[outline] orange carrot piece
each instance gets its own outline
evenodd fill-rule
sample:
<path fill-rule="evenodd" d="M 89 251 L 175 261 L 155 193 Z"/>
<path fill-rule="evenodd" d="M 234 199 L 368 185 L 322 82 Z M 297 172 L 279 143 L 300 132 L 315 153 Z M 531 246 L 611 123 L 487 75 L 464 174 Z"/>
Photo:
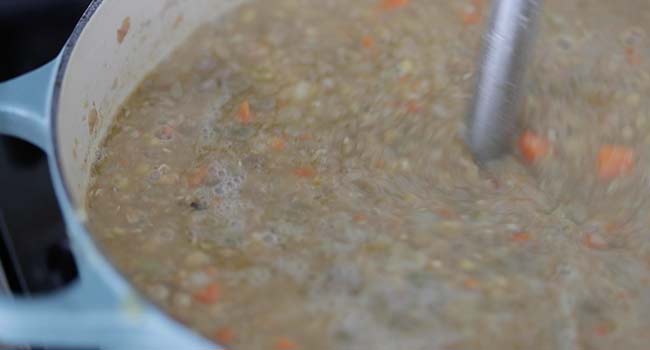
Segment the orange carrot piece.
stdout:
<path fill-rule="evenodd" d="M 436 213 L 441 217 L 448 220 L 456 219 L 458 216 L 454 211 L 446 208 L 443 208 L 436 211 Z"/>
<path fill-rule="evenodd" d="M 367 36 L 363 36 L 361 41 L 363 48 L 370 49 L 374 47 L 376 43 L 374 38 L 372 36 L 366 35 Z"/>
<path fill-rule="evenodd" d="M 475 290 L 479 288 L 480 286 L 480 281 L 474 278 L 468 278 L 463 281 L 463 286 L 467 289 Z"/>
<path fill-rule="evenodd" d="M 214 304 L 219 300 L 221 293 L 220 285 L 217 283 L 212 283 L 203 288 L 198 291 L 193 295 L 194 299 L 201 303 L 206 304 Z"/>
<path fill-rule="evenodd" d="M 188 177 L 187 181 L 189 186 L 193 188 L 194 187 L 196 187 L 200 185 L 204 182 L 208 175 L 209 171 L 208 165 L 204 165 L 200 167 Z"/>
<path fill-rule="evenodd" d="M 610 324 L 606 323 L 601 323 L 594 327 L 594 332 L 597 336 L 602 337 L 609 335 L 613 330 L 613 328 Z"/>
<path fill-rule="evenodd" d="M 476 25 L 480 23 L 482 19 L 482 15 L 480 10 L 475 7 L 474 8 L 467 10 L 463 11 L 461 16 L 462 22 L 465 26 L 469 26 Z"/>
<path fill-rule="evenodd" d="M 605 145 L 600 150 L 598 156 L 598 176 L 604 180 L 611 180 L 628 174 L 632 172 L 635 166 L 635 152 L 632 148 L 616 145 Z"/>
<path fill-rule="evenodd" d="M 313 136 L 309 133 L 305 133 L 301 134 L 297 137 L 299 141 L 309 141 L 313 140 Z"/>
<path fill-rule="evenodd" d="M 298 345 L 292 340 L 286 337 L 280 337 L 276 339 L 275 346 L 274 346 L 276 350 L 296 350 L 298 349 Z"/>
<path fill-rule="evenodd" d="M 637 50 L 633 47 L 626 47 L 625 49 L 625 53 L 626 61 L 631 65 L 638 65 L 640 64 L 642 60 L 640 55 Z"/>
<path fill-rule="evenodd" d="M 615 234 L 624 227 L 620 224 L 615 222 L 609 222 L 611 223 L 607 223 L 604 227 L 604 231 L 608 234 Z"/>
<path fill-rule="evenodd" d="M 409 4 L 411 0 L 383 0 L 380 5 L 380 8 L 384 10 L 394 10 L 405 6 Z"/>
<path fill-rule="evenodd" d="M 527 232 L 522 232 L 524 231 L 515 233 L 511 236 L 511 240 L 514 242 L 519 243 L 524 243 L 529 241 L 532 239 L 529 233 Z"/>
<path fill-rule="evenodd" d="M 215 333 L 214 334 L 214 338 L 220 345 L 224 345 L 229 346 L 234 342 L 236 335 L 234 331 L 229 327 L 222 327 L 224 328 L 217 329 Z"/>
<path fill-rule="evenodd" d="M 414 114 L 419 113 L 422 109 L 420 105 L 414 100 L 408 100 L 406 104 L 406 108 L 408 112 Z"/>
<path fill-rule="evenodd" d="M 525 161 L 531 164 L 536 162 L 547 156 L 551 150 L 551 146 L 550 142 L 546 139 L 530 131 L 525 131 L 519 139 L 518 144 L 519 150 Z"/>
<path fill-rule="evenodd" d="M 272 149 L 273 149 L 277 151 L 281 151 L 285 150 L 286 146 L 286 141 L 281 137 L 276 137 L 272 139 L 270 144 Z"/>
<path fill-rule="evenodd" d="M 169 139 L 173 136 L 174 130 L 172 126 L 166 125 L 164 126 L 163 126 L 161 131 L 164 139 Z"/>
<path fill-rule="evenodd" d="M 411 77 L 409 74 L 405 74 L 405 75 L 399 78 L 399 82 L 401 85 L 405 85 L 411 82 Z M 399 107 L 399 101 L 396 101 L 395 106 L 398 107 Z"/>
<path fill-rule="evenodd" d="M 358 213 L 360 214 L 355 214 L 353 217 L 353 221 L 357 222 L 358 223 L 362 223 L 367 222 L 368 218 L 368 216 L 364 214 Z"/>
<path fill-rule="evenodd" d="M 245 100 L 240 106 L 238 116 L 239 121 L 244 124 L 250 124 L 252 120 L 252 114 L 248 100 Z"/>
<path fill-rule="evenodd" d="M 591 249 L 598 250 L 607 249 L 608 245 L 607 241 L 601 236 L 597 234 L 589 233 L 588 233 L 583 236 L 582 242 L 585 246 Z"/>
<path fill-rule="evenodd" d="M 316 176 L 316 171 L 313 167 L 309 166 L 304 166 L 306 167 L 300 167 L 293 170 L 293 174 L 298 177 L 305 178 L 312 178 Z"/>

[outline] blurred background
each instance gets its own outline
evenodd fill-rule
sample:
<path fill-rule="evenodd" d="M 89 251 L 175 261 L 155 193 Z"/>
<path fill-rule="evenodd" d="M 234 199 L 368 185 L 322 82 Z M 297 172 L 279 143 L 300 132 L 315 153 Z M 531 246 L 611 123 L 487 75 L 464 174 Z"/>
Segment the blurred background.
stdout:
<path fill-rule="evenodd" d="M 21 295 L 44 293 L 64 286 L 76 278 L 76 268 L 68 249 L 63 225 L 53 192 L 45 155 L 36 147 L 16 139 L 0 135 L 0 292 Z M 6 81 L 40 66 L 52 59 L 59 53 L 90 0 L 0 0 L 0 81 Z"/>

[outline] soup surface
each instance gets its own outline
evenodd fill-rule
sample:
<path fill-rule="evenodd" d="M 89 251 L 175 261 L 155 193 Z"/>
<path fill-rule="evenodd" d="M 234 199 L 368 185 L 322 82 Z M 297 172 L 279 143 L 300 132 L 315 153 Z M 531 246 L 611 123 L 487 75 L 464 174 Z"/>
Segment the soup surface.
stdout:
<path fill-rule="evenodd" d="M 547 0 L 535 59 L 532 65 L 520 136 L 513 155 L 480 170 L 463 145 L 464 118 L 471 95 L 481 34 L 489 4 L 481 0 L 259 0 L 248 3 L 221 20 L 207 24 L 145 79 L 121 110 L 97 160 L 87 202 L 91 229 L 104 251 L 141 292 L 183 322 L 231 350 L 482 349 L 647 349 L 650 342 L 650 207 L 648 168 L 650 164 L 650 51 L 646 35 L 650 25 L 650 6 L 647 0 Z"/>

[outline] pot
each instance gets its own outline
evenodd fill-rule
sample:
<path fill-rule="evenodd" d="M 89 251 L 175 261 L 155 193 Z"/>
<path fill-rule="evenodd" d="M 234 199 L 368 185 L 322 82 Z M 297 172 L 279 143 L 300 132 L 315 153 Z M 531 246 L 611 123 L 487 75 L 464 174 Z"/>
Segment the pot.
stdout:
<path fill-rule="evenodd" d="M 216 20 L 244 0 L 170 0 L 106 1 L 96 0 L 88 8 L 59 56 L 44 66 L 19 78 L 0 84 L 0 133 L 21 138 L 38 146 L 46 152 L 53 182 L 79 272 L 79 279 L 64 290 L 53 294 L 29 297 L 0 296 L 0 344 L 39 344 L 64 347 L 87 346 L 111 349 L 214 349 L 218 347 L 177 322 L 138 295 L 128 282 L 110 263 L 95 244 L 86 226 L 85 195 L 91 169 L 98 148 L 107 132 L 119 107 L 151 70 L 205 21 Z"/>

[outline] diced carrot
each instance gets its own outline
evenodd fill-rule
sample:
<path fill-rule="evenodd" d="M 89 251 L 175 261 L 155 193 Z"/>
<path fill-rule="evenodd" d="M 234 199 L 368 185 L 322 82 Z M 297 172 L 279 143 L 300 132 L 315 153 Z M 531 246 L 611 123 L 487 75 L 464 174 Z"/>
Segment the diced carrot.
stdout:
<path fill-rule="evenodd" d="M 530 241 L 531 239 L 531 237 L 529 233 L 527 232 L 522 232 L 517 232 L 513 234 L 512 233 L 511 240 L 514 242 L 520 243 L 524 243 Z"/>
<path fill-rule="evenodd" d="M 298 349 L 298 345 L 292 340 L 286 337 L 280 337 L 276 339 L 275 346 L 274 346 L 276 350 L 296 350 Z"/>
<path fill-rule="evenodd" d="M 596 335 L 601 337 L 609 335 L 613 330 L 613 328 L 610 324 L 606 323 L 601 323 L 594 328 L 594 332 Z"/>
<path fill-rule="evenodd" d="M 276 109 L 278 110 L 282 110 L 283 109 L 289 105 L 289 101 L 286 99 L 280 99 L 280 97 L 277 101 L 276 105 Z"/>
<path fill-rule="evenodd" d="M 173 126 L 169 125 L 165 125 L 155 132 L 155 136 L 160 140 L 167 141 L 172 139 L 174 135 L 175 130 L 174 130 Z"/>
<path fill-rule="evenodd" d="M 301 134 L 297 137 L 299 141 L 309 141 L 313 140 L 313 136 L 309 133 L 305 133 Z"/>
<path fill-rule="evenodd" d="M 547 156 L 551 150 L 551 146 L 550 142 L 546 139 L 536 134 L 531 131 L 525 131 L 519 139 L 518 144 L 519 150 L 525 161 L 531 164 L 536 162 Z"/>
<path fill-rule="evenodd" d="M 172 126 L 166 125 L 162 127 L 162 135 L 164 138 L 165 139 L 169 139 L 173 136 L 174 130 Z"/>
<path fill-rule="evenodd" d="M 441 217 L 448 220 L 457 218 L 457 214 L 452 210 L 445 208 L 437 210 L 437 214 Z"/>
<path fill-rule="evenodd" d="M 467 289 L 475 290 L 479 288 L 480 286 L 480 281 L 474 278 L 468 278 L 464 280 L 462 284 Z"/>
<path fill-rule="evenodd" d="M 408 102 L 407 100 L 406 107 L 408 112 L 413 114 L 418 113 L 422 110 L 421 106 L 414 100 L 409 100 Z"/>
<path fill-rule="evenodd" d="M 281 151 L 285 150 L 286 146 L 286 141 L 281 137 L 274 137 L 271 141 L 271 148 L 277 151 Z"/>
<path fill-rule="evenodd" d="M 198 291 L 193 295 L 194 299 L 201 303 L 206 304 L 212 304 L 216 303 L 219 299 L 221 294 L 220 289 L 220 285 L 217 283 L 212 283 L 203 288 Z"/>
<path fill-rule="evenodd" d="M 375 39 L 371 36 L 367 35 L 362 37 L 362 41 L 361 42 L 363 47 L 367 49 L 370 49 L 374 47 L 375 45 Z"/>
<path fill-rule="evenodd" d="M 482 13 L 480 9 L 476 6 L 472 6 L 472 8 L 464 10 L 461 15 L 462 22 L 465 26 L 469 26 L 476 25 L 480 23 L 482 19 Z"/>
<path fill-rule="evenodd" d="M 598 156 L 598 176 L 604 180 L 611 180 L 618 177 L 626 175 L 632 172 L 635 166 L 635 152 L 632 148 L 616 145 L 605 145 L 600 150 Z"/>
<path fill-rule="evenodd" d="M 585 246 L 591 249 L 598 250 L 606 249 L 608 246 L 607 241 L 601 236 L 597 234 L 592 233 L 589 233 L 585 234 L 582 241 Z"/>
<path fill-rule="evenodd" d="M 358 223 L 362 223 L 367 221 L 368 219 L 367 215 L 360 213 L 359 214 L 355 214 L 353 217 L 353 220 Z"/>
<path fill-rule="evenodd" d="M 631 65 L 638 65 L 640 64 L 642 60 L 640 55 L 637 50 L 633 47 L 626 47 L 625 49 L 625 53 L 626 61 Z"/>
<path fill-rule="evenodd" d="M 177 28 L 183 21 L 184 20 L 184 16 L 182 15 L 178 15 L 175 19 L 174 21 L 173 28 Z"/>
<path fill-rule="evenodd" d="M 245 100 L 240 106 L 238 116 L 240 122 L 244 124 L 250 124 L 252 120 L 252 114 L 248 100 Z"/>
<path fill-rule="evenodd" d="M 627 300 L 633 297 L 632 296 L 630 293 L 629 293 L 625 291 L 619 291 L 614 295 L 616 299 L 621 300 Z"/>
<path fill-rule="evenodd" d="M 209 169 L 207 165 L 203 165 L 195 170 L 188 178 L 187 181 L 189 186 L 192 187 L 196 187 L 202 184 L 205 180 L 206 179 L 209 172 Z"/>
<path fill-rule="evenodd" d="M 405 6 L 409 4 L 411 0 L 383 0 L 380 4 L 380 8 L 384 10 L 394 10 Z"/>
<path fill-rule="evenodd" d="M 617 232 L 618 231 L 622 229 L 622 225 L 618 224 L 620 223 L 613 222 L 609 222 L 611 223 L 607 223 L 604 227 L 605 232 L 608 234 L 616 234 Z"/>
<path fill-rule="evenodd" d="M 123 20 L 120 27 L 117 30 L 117 40 L 120 45 L 124 40 L 128 33 L 131 26 L 131 21 L 130 17 L 127 17 L 123 19 Z"/>
<path fill-rule="evenodd" d="M 313 167 L 309 166 L 304 166 L 306 167 L 301 167 L 293 169 L 293 174 L 298 177 L 305 178 L 312 178 L 316 176 L 316 171 Z"/>
<path fill-rule="evenodd" d="M 232 345 L 233 341 L 234 341 L 236 336 L 234 331 L 229 327 L 223 327 L 218 329 L 217 329 L 215 333 L 214 334 L 214 338 L 219 344 L 220 345 L 224 345 L 228 346 Z"/>

